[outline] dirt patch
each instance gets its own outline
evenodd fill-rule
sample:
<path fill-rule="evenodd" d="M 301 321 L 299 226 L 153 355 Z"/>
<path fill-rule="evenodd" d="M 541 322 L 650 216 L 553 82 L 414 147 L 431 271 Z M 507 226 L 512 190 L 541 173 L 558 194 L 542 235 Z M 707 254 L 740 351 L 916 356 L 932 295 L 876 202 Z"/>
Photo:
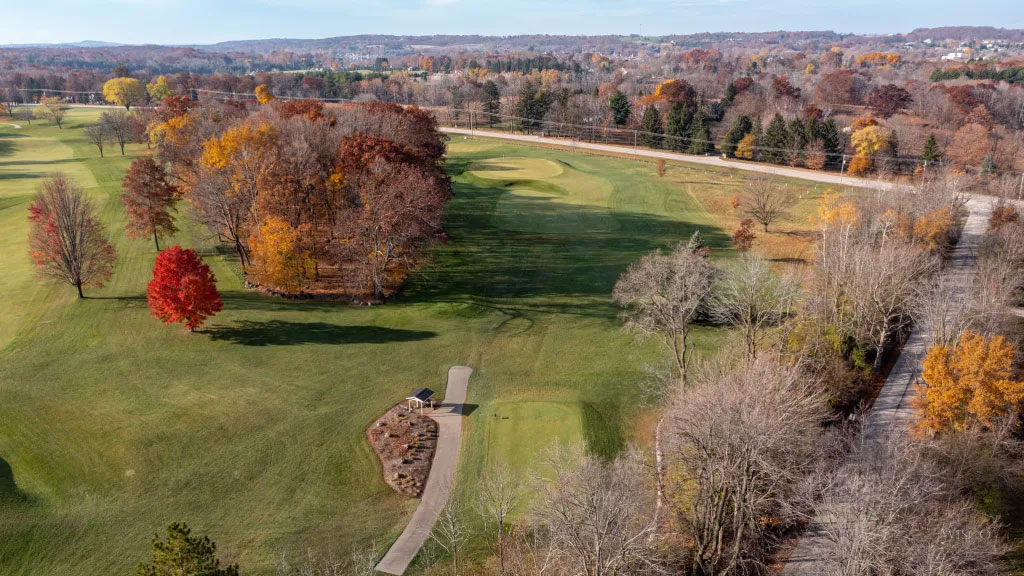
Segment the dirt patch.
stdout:
<path fill-rule="evenodd" d="M 368 439 L 375 453 L 381 461 L 384 479 L 394 490 L 402 494 L 414 497 L 420 496 L 426 483 L 436 448 L 438 433 L 438 423 L 426 415 L 421 415 L 418 410 L 409 411 L 403 402 L 395 406 L 374 422 L 366 433 Z"/>

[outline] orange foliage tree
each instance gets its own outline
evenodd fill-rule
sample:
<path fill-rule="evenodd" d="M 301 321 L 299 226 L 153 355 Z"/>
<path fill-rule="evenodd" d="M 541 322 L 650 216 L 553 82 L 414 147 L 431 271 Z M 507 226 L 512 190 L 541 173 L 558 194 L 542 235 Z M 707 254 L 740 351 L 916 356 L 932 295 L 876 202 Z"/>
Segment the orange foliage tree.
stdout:
<path fill-rule="evenodd" d="M 315 265 L 308 250 L 301 250 L 299 231 L 289 225 L 287 221 L 277 217 L 267 217 L 251 235 L 249 242 L 252 265 L 250 271 L 260 284 L 283 292 L 294 293 L 301 291 L 305 279 L 312 277 L 315 272 Z"/>
<path fill-rule="evenodd" d="M 732 234 L 732 241 L 737 250 L 741 252 L 745 252 L 751 249 L 756 238 L 754 231 L 754 221 L 749 218 L 742 220 L 738 229 Z"/>
<path fill-rule="evenodd" d="M 919 431 L 932 434 L 949 430 L 961 430 L 973 425 L 990 426 L 994 420 L 1019 408 L 1024 398 L 1024 382 L 1012 379 L 1012 364 L 1016 352 L 1011 344 L 1001 336 L 988 338 L 967 330 L 953 349 L 943 345 L 930 347 L 923 364 L 922 383 L 918 385 L 919 395 L 915 401 L 920 411 L 916 427 Z"/>
<path fill-rule="evenodd" d="M 956 163 L 972 168 L 980 168 L 983 164 L 986 157 L 993 153 L 993 148 L 989 129 L 981 124 L 969 123 L 960 128 L 954 135 L 949 145 L 946 149 L 947 156 Z"/>
<path fill-rule="evenodd" d="M 177 198 L 177 189 L 169 183 L 163 167 L 155 162 L 151 156 L 145 156 L 134 160 L 124 178 L 122 200 L 127 215 L 126 233 L 132 239 L 147 236 L 152 236 L 157 251 L 160 251 L 159 237 L 173 235 L 177 230 L 173 215 Z"/>
<path fill-rule="evenodd" d="M 952 208 L 947 205 L 917 217 L 913 225 L 913 237 L 931 250 L 943 250 L 948 248 L 951 233 L 954 226 Z"/>
<path fill-rule="evenodd" d="M 992 231 L 997 230 L 1003 225 L 1019 221 L 1020 216 L 1017 210 L 1012 204 L 1004 203 L 1000 203 L 994 207 L 989 219 L 989 226 Z"/>
<path fill-rule="evenodd" d="M 257 86 L 255 90 L 257 101 L 260 105 L 264 105 L 268 104 L 272 102 L 276 99 L 266 84 L 262 84 Z"/>

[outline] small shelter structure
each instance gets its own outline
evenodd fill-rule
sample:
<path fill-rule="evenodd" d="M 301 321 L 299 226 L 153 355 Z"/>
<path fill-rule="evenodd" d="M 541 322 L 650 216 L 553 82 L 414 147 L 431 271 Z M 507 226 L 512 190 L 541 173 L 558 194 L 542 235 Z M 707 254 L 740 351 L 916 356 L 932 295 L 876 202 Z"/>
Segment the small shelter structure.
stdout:
<path fill-rule="evenodd" d="M 411 411 L 418 407 L 422 415 L 425 404 L 429 404 L 430 408 L 434 409 L 434 392 L 428 388 L 422 388 L 417 390 L 411 395 L 406 398 L 409 410 Z"/>

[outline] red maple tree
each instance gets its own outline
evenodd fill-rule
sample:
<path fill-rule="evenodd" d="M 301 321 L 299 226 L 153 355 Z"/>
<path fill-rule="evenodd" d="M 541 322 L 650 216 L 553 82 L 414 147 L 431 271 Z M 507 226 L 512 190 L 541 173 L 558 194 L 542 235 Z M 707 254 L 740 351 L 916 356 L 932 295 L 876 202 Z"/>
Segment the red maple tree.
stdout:
<path fill-rule="evenodd" d="M 215 314 L 222 309 L 223 304 L 216 286 L 216 278 L 193 249 L 184 249 L 176 245 L 170 249 L 160 252 L 157 257 L 153 273 L 153 280 L 147 285 L 147 300 L 153 316 L 167 325 L 173 323 L 183 322 L 190 332 L 201 326 L 205 319 Z"/>

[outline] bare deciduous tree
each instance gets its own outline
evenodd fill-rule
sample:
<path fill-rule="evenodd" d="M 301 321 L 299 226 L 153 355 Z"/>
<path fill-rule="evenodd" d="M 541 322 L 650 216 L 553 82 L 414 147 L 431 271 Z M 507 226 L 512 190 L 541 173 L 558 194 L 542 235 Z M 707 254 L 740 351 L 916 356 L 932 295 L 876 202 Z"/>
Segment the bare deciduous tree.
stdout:
<path fill-rule="evenodd" d="M 444 549 L 452 559 L 454 571 L 454 576 L 458 576 L 459 568 L 459 555 L 462 547 L 470 534 L 464 522 L 462 506 L 454 496 L 454 491 L 450 490 L 448 499 L 430 535 L 431 539 Z"/>
<path fill-rule="evenodd" d="M 752 573 L 763 568 L 773 529 L 794 521 L 800 483 L 813 471 L 820 454 L 821 421 L 826 417 L 825 400 L 820 388 L 802 376 L 796 368 L 782 364 L 777 358 L 764 356 L 738 369 L 726 358 L 718 358 L 699 372 L 696 386 L 681 392 L 669 415 L 666 488 L 669 501 L 688 536 L 693 537 L 692 562 L 700 574 Z"/>
<path fill-rule="evenodd" d="M 645 256 L 630 266 L 617 282 L 613 291 L 613 299 L 626 310 L 622 313 L 628 327 L 645 336 L 655 336 L 672 353 L 681 383 L 685 386 L 688 368 L 692 355 L 689 338 L 693 322 L 707 302 L 712 288 L 715 269 L 703 255 L 693 253 L 680 243 L 672 252 L 667 254 L 657 251 Z"/>
<path fill-rule="evenodd" d="M 104 146 L 107 140 L 108 133 L 102 124 L 93 124 L 86 127 L 84 131 L 89 141 L 95 145 L 96 145 L 102 158 L 104 155 Z"/>
<path fill-rule="evenodd" d="M 81 188 L 62 173 L 56 173 L 44 181 L 35 199 L 29 207 L 30 221 L 29 245 L 30 255 L 37 265 L 39 275 L 57 282 L 67 283 L 77 288 L 79 298 L 83 298 L 83 286 L 102 287 L 112 274 L 115 260 L 115 248 L 108 242 L 106 229 L 99 220 L 96 208 Z"/>
<path fill-rule="evenodd" d="M 982 521 L 970 503 L 944 482 L 946 472 L 927 456 L 921 446 L 898 436 L 878 441 L 867 441 L 852 454 L 849 463 L 837 471 L 832 486 L 814 509 L 827 537 L 822 556 L 828 564 L 828 573 L 840 576 L 859 576 L 864 574 L 907 575 L 976 575 L 1000 573 L 999 559 L 1005 549 L 997 534 L 997 526 Z"/>
<path fill-rule="evenodd" d="M 881 370 L 884 349 L 891 337 L 913 321 L 913 298 L 938 268 L 938 258 L 912 243 L 890 241 L 878 248 L 868 243 L 861 244 L 854 250 L 847 294 L 854 321 L 854 333 L 859 340 L 875 349 L 874 370 Z"/>
<path fill-rule="evenodd" d="M 506 541 L 509 529 L 509 517 L 519 503 L 521 498 L 520 484 L 507 466 L 502 465 L 488 472 L 482 480 L 478 500 L 478 510 L 488 533 L 494 534 L 494 543 L 499 561 L 500 574 L 506 574 Z"/>
<path fill-rule="evenodd" d="M 32 121 L 35 117 L 32 109 L 25 107 L 21 107 L 16 110 L 13 117 L 30 125 Z"/>
<path fill-rule="evenodd" d="M 352 553 L 347 562 L 332 555 L 325 556 L 317 553 L 312 549 L 308 549 L 305 559 L 294 565 L 288 561 L 287 555 L 283 552 L 275 567 L 275 576 L 376 576 L 375 566 L 380 554 L 375 543 L 369 547 L 359 549 Z"/>
<path fill-rule="evenodd" d="M 35 109 L 35 116 L 49 120 L 58 126 L 59 129 L 62 129 L 62 121 L 69 107 L 59 97 L 44 97 L 40 99 L 39 104 Z"/>
<path fill-rule="evenodd" d="M 582 449 L 565 450 L 555 447 L 545 457 L 549 471 L 537 479 L 539 495 L 533 516 L 536 524 L 543 526 L 548 535 L 553 557 L 565 574 L 588 576 L 609 576 L 626 573 L 631 574 L 657 573 L 661 571 L 661 555 L 651 537 L 656 531 L 657 525 L 653 513 L 653 478 L 637 452 L 630 451 L 608 464 L 584 453 Z"/>
<path fill-rule="evenodd" d="M 768 232 L 769 225 L 787 216 L 789 210 L 792 205 L 792 199 L 789 191 L 769 178 L 755 177 L 748 180 L 745 186 L 743 204 L 746 208 L 745 212 L 764 227 L 764 232 Z"/>
<path fill-rule="evenodd" d="M 780 322 L 791 312 L 799 291 L 799 284 L 791 276 L 780 276 L 773 271 L 769 263 L 763 256 L 752 253 L 745 253 L 736 264 L 726 269 L 716 283 L 711 304 L 712 316 L 721 322 L 738 327 L 743 334 L 749 361 L 756 358 L 758 350 L 765 337 L 766 329 Z"/>
<path fill-rule="evenodd" d="M 950 345 L 958 341 L 963 332 L 974 324 L 975 317 L 971 312 L 971 306 L 969 300 L 962 297 L 956 289 L 956 282 L 943 274 L 933 282 L 927 282 L 920 286 L 912 301 L 913 313 L 921 328 L 927 329 L 930 339 L 930 345 Z"/>
<path fill-rule="evenodd" d="M 129 116 L 125 111 L 117 110 L 102 113 L 100 117 L 100 122 L 107 133 L 110 136 L 119 144 L 122 157 L 124 154 L 124 148 L 131 136 L 132 128 Z"/>

